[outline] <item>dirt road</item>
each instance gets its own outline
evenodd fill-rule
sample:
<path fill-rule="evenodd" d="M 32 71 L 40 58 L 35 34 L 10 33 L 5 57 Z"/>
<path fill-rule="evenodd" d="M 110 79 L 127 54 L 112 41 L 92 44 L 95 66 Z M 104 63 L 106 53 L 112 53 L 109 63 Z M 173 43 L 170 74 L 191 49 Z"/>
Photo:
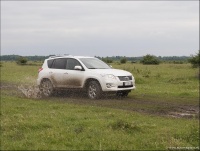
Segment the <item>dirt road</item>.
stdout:
<path fill-rule="evenodd" d="M 160 100 L 149 100 L 137 99 L 129 97 L 125 98 L 118 98 L 114 96 L 104 96 L 102 99 L 98 100 L 92 100 L 88 99 L 86 95 L 78 91 L 64 91 L 60 93 L 57 93 L 53 96 L 49 98 L 45 98 L 37 97 L 39 92 L 37 87 L 33 86 L 25 86 L 1 83 L 1 87 L 0 85 L 1 90 L 6 91 L 8 96 L 9 95 L 19 97 L 26 97 L 31 99 L 44 100 L 56 101 L 84 105 L 89 105 L 94 106 L 111 108 L 138 112 L 145 114 L 156 115 L 161 116 L 165 116 L 177 118 L 192 118 L 199 119 L 199 106 L 197 105 L 181 104 L 176 102 Z"/>

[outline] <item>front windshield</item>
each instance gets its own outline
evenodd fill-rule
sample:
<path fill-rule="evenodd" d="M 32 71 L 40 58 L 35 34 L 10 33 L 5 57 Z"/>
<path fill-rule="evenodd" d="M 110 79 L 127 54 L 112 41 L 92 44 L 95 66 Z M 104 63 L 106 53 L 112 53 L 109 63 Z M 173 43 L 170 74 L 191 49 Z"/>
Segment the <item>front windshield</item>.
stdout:
<path fill-rule="evenodd" d="M 96 58 L 80 58 L 80 59 L 85 66 L 89 69 L 110 69 L 110 65 L 109 67 L 107 64 L 100 60 Z"/>

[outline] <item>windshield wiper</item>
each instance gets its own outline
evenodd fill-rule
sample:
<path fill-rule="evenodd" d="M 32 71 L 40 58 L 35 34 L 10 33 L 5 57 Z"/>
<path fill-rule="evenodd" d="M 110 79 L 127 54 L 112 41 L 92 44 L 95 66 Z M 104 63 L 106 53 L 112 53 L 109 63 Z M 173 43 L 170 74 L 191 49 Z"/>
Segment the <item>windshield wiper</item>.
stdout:
<path fill-rule="evenodd" d="M 92 68 L 87 68 L 90 69 L 98 69 L 96 68 L 90 67 Z"/>
<path fill-rule="evenodd" d="M 87 68 L 90 69 L 110 69 L 108 68 L 98 68 L 90 67 L 92 68 Z"/>

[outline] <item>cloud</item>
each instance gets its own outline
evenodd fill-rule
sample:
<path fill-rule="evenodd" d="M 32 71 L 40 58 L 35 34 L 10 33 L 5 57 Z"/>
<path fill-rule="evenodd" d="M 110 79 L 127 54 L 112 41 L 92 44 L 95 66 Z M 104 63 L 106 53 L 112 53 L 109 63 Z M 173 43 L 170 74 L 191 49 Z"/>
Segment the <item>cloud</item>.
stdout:
<path fill-rule="evenodd" d="M 33 55 L 64 54 L 68 53 L 76 55 L 97 55 L 101 56 L 120 55 L 132 55 L 137 56 L 149 53 L 157 55 L 189 55 L 199 49 L 199 28 L 198 1 L 141 1 L 81 1 L 31 1 L 2 1 L 1 20 L 2 54 L 20 54 Z"/>

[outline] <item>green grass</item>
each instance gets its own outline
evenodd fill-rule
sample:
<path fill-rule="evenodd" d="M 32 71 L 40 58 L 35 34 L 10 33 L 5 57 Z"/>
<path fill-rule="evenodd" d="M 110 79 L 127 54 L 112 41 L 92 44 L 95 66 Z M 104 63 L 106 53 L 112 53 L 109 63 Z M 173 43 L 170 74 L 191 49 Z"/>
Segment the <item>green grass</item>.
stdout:
<path fill-rule="evenodd" d="M 199 136 L 198 121 L 193 119 L 189 120 L 185 119 L 175 119 L 144 115 L 138 113 L 112 109 L 108 108 L 102 108 L 90 106 L 83 106 L 65 103 L 65 102 L 42 100 L 34 100 L 22 98 L 18 98 L 9 96 L 2 96 L 1 101 L 1 150 L 50 150 L 110 150 L 132 150 L 139 149 L 146 150 L 166 149 L 169 147 L 177 147 L 175 146 L 184 147 L 198 147 Z"/>
<path fill-rule="evenodd" d="M 161 111 L 166 112 L 172 108 L 181 105 L 185 107 L 198 106 L 199 94 L 199 82 L 197 77 L 198 69 L 192 68 L 190 64 L 162 64 L 158 65 L 124 64 L 111 64 L 115 68 L 124 69 L 130 71 L 134 76 L 136 80 L 136 85 L 137 89 L 131 92 L 128 99 L 120 100 L 110 99 L 93 101 L 80 97 L 76 98 L 66 97 L 54 97 L 46 99 L 27 99 L 14 88 L 14 85 L 35 85 L 37 77 L 37 72 L 40 67 L 39 65 L 18 65 L 14 62 L 2 62 L 0 67 L 1 71 L 1 84 L 6 87 L 1 89 L 1 150 L 94 150 L 165 150 L 171 147 L 190 147 L 199 148 L 199 121 L 196 119 L 180 119 L 150 114 L 144 114 L 132 111 L 139 109 L 149 110 L 149 112 Z"/>
<path fill-rule="evenodd" d="M 184 98 L 188 100 L 197 102 L 199 99 L 199 81 L 198 77 L 199 69 L 197 68 L 192 68 L 190 64 L 169 64 L 151 65 L 133 64 L 129 63 L 125 64 L 118 64 L 114 63 L 111 65 L 115 68 L 123 69 L 128 71 L 132 73 L 134 75 L 136 82 L 136 90 L 131 92 L 131 96 L 137 98 L 151 98 L 158 99 L 173 100 L 177 99 Z"/>
<path fill-rule="evenodd" d="M 37 65 L 17 65 L 16 62 L 4 62 L 2 63 L 1 72 L 1 82 L 5 83 L 20 84 L 36 84 L 37 74 L 38 76 L 38 70 L 41 66 L 39 64 Z"/>

